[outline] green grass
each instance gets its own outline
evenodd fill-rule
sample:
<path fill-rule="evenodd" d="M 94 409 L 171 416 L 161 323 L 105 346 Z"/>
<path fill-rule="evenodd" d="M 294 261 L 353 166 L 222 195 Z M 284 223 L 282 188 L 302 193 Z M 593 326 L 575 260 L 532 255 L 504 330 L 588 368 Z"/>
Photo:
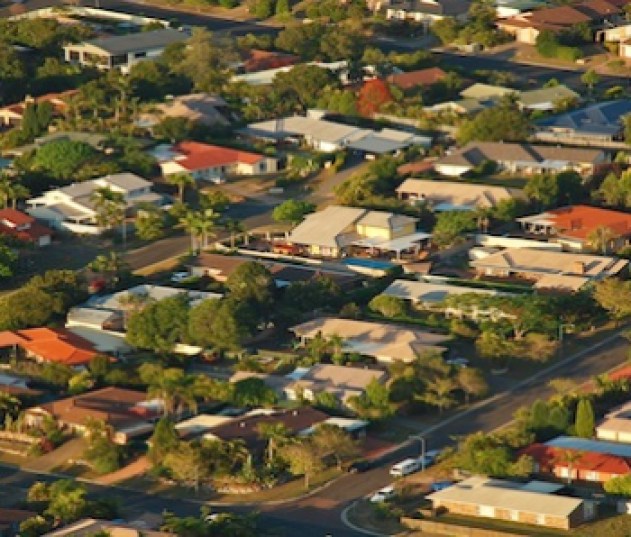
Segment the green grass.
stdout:
<path fill-rule="evenodd" d="M 491 519 L 484 519 L 453 514 L 446 514 L 433 519 L 434 521 L 459 526 L 463 526 L 515 533 L 531 537 L 553 537 L 575 535 L 575 530 L 566 530 L 546 528 L 538 526 L 507 521 Z"/>

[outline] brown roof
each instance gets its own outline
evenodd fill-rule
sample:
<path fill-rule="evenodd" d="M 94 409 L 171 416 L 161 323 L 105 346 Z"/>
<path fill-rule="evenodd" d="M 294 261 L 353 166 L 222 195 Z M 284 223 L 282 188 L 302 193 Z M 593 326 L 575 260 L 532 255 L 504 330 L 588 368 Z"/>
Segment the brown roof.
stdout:
<path fill-rule="evenodd" d="M 32 511 L 17 509 L 0 508 L 0 529 L 5 529 L 14 524 L 22 522 L 27 519 L 37 515 L 37 513 Z"/>
<path fill-rule="evenodd" d="M 408 90 L 420 86 L 431 86 L 443 80 L 448 74 L 439 67 L 432 67 L 430 68 L 390 75 L 386 79 L 388 83 L 392 84 L 404 90 Z"/>
<path fill-rule="evenodd" d="M 558 24 L 563 26 L 567 26 L 584 22 L 589 22 L 592 20 L 592 16 L 588 15 L 572 6 L 560 6 L 552 8 L 543 9 L 532 12 L 530 20 L 537 23 L 545 23 Z"/>

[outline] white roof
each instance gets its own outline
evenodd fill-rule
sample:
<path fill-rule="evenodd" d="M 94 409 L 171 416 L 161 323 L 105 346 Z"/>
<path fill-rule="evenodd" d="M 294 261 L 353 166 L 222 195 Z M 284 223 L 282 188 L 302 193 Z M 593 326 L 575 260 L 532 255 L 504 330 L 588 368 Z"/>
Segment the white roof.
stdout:
<path fill-rule="evenodd" d="M 470 293 L 496 296 L 504 294 L 494 290 L 438 283 L 433 283 L 422 281 L 414 281 L 399 279 L 393 282 L 384 290 L 382 294 L 416 302 L 431 303 L 440 303 L 449 295 L 471 294 Z"/>
<path fill-rule="evenodd" d="M 225 416 L 205 414 L 201 414 L 191 418 L 180 422 L 175 425 L 175 429 L 181 434 L 185 436 L 190 435 L 197 435 L 209 430 L 214 427 L 233 420 L 236 418 Z"/>
<path fill-rule="evenodd" d="M 522 485 L 518 483 L 478 477 L 473 477 L 426 496 L 433 502 L 441 501 L 491 507 L 543 515 L 562 517 L 568 517 L 584 503 L 581 499 L 524 490 Z"/>
<path fill-rule="evenodd" d="M 336 248 L 345 246 L 351 242 L 353 237 L 350 237 L 347 243 L 343 234 L 361 218 L 367 211 L 364 209 L 331 205 L 321 211 L 307 215 L 304 221 L 295 228 L 291 233 L 289 239 L 292 242 L 297 244 L 314 245 Z"/>
<path fill-rule="evenodd" d="M 336 426 L 350 433 L 360 430 L 368 426 L 369 422 L 364 420 L 338 417 L 331 417 L 323 422 L 303 430 L 298 433 L 299 436 L 308 436 L 314 433 L 317 427 L 323 424 Z"/>

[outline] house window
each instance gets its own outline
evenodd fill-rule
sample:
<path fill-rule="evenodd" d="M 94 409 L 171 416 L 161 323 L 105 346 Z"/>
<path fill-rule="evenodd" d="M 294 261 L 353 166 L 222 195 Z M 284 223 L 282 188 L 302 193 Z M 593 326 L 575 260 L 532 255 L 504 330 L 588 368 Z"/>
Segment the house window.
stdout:
<path fill-rule="evenodd" d="M 591 481 L 599 481 L 599 477 L 598 472 L 592 471 L 590 471 L 586 473 L 586 480 Z"/>
<path fill-rule="evenodd" d="M 134 58 L 143 58 L 147 56 L 147 52 L 145 51 L 142 51 L 134 53 Z"/>
<path fill-rule="evenodd" d="M 79 62 L 80 60 L 80 53 L 77 51 L 70 51 L 69 56 L 69 61 L 74 62 Z"/>

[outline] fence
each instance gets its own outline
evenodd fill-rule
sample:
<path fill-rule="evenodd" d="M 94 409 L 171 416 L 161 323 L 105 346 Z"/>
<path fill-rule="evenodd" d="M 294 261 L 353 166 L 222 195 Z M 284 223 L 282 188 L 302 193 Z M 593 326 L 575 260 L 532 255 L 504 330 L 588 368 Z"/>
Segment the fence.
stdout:
<path fill-rule="evenodd" d="M 503 531 L 456 525 L 442 522 L 409 518 L 403 517 L 401 521 L 403 525 L 411 529 L 420 530 L 421 532 L 436 535 L 446 535 L 452 537 L 524 537 L 525 534 L 510 533 Z"/>

